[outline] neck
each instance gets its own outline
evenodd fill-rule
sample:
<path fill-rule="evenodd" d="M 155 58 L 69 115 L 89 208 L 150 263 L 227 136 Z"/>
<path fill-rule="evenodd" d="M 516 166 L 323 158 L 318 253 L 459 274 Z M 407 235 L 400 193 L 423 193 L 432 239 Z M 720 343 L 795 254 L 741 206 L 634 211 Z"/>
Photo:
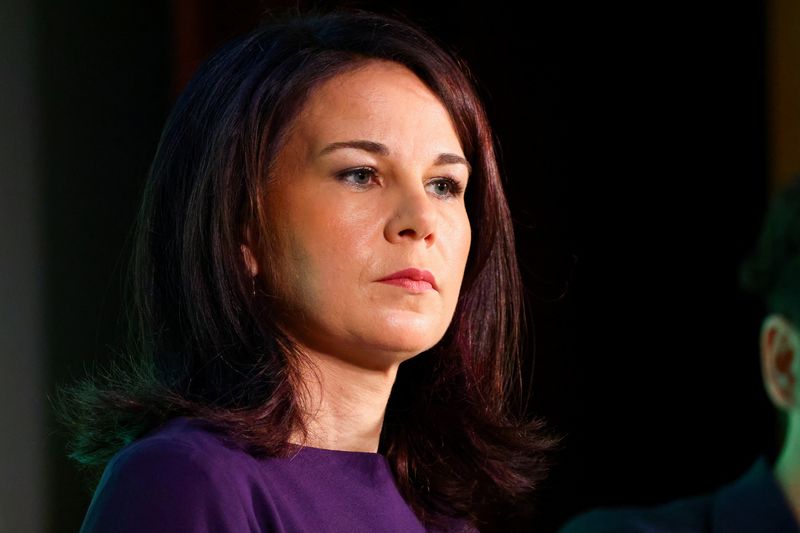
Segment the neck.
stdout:
<path fill-rule="evenodd" d="M 775 475 L 782 490 L 799 524 L 800 522 L 800 420 L 796 414 L 792 413 L 789 418 L 786 436 L 783 448 L 775 464 Z"/>
<path fill-rule="evenodd" d="M 307 431 L 306 439 L 296 431 L 289 441 L 319 448 L 346 451 L 377 452 L 385 411 L 398 368 L 397 364 L 382 370 L 373 370 L 359 367 L 332 356 L 306 352 L 312 365 L 302 365 L 301 374 L 302 381 L 301 402 Z"/>

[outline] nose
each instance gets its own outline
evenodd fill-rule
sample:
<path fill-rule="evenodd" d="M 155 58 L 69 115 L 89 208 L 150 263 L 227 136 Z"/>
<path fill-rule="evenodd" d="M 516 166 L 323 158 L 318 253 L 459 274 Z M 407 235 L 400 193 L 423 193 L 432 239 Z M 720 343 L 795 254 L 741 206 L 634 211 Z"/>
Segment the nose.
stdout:
<path fill-rule="evenodd" d="M 392 210 L 392 214 L 387 222 L 385 229 L 385 238 L 392 243 L 421 240 L 425 242 L 426 246 L 430 246 L 435 242 L 438 217 L 438 212 L 434 204 L 435 200 L 431 198 L 420 183 L 416 188 L 405 187 L 397 192 Z"/>

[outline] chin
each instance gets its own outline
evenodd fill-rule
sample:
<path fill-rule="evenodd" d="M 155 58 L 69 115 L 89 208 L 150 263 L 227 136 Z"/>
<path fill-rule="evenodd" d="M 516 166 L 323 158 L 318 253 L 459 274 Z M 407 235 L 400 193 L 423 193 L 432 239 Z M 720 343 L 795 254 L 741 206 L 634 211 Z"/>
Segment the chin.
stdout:
<path fill-rule="evenodd" d="M 355 360 L 357 365 L 376 371 L 387 371 L 391 369 L 396 369 L 400 364 L 413 358 L 425 351 L 429 347 L 413 347 L 406 345 L 402 346 L 398 345 L 374 345 L 359 358 Z"/>
<path fill-rule="evenodd" d="M 401 342 L 385 342 L 375 345 L 377 349 L 385 353 L 390 357 L 400 362 L 411 358 L 431 348 L 436 343 L 415 343 L 405 340 Z"/>
<path fill-rule="evenodd" d="M 393 358 L 400 362 L 411 358 L 433 347 L 444 336 L 444 330 L 431 330 L 430 324 L 426 324 L 424 328 L 402 327 L 394 324 L 373 332 L 373 334 L 363 340 L 374 349 L 384 353 L 389 357 Z"/>
<path fill-rule="evenodd" d="M 307 322 L 299 333 L 299 342 L 315 351 L 345 360 L 349 360 L 361 366 L 375 370 L 386 370 L 416 356 L 436 345 L 444 335 L 448 324 L 439 313 L 395 312 L 389 313 L 374 313 L 370 315 L 360 315 L 354 320 L 345 320 L 341 323 L 333 325 L 315 321 L 313 328 Z"/>

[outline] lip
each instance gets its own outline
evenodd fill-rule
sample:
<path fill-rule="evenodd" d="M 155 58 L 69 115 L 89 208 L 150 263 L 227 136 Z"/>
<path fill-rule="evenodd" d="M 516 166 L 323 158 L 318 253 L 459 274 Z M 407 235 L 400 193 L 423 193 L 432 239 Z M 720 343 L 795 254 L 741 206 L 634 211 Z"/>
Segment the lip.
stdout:
<path fill-rule="evenodd" d="M 438 287 L 435 278 L 431 272 L 427 270 L 415 268 L 407 268 L 396 272 L 376 281 L 402 286 L 415 292 L 422 292 L 431 288 L 438 291 Z"/>

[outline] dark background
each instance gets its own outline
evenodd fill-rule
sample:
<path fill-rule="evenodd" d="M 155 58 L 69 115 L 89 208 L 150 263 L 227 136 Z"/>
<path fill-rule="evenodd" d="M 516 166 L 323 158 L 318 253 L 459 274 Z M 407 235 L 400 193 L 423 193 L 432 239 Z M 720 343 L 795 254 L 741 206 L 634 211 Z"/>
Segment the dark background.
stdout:
<path fill-rule="evenodd" d="M 576 513 L 598 505 L 649 504 L 706 491 L 741 474 L 759 454 L 775 448 L 775 418 L 761 386 L 757 342 L 762 308 L 737 291 L 737 267 L 755 239 L 770 189 L 767 128 L 766 13 L 762 2 L 675 5 L 583 6 L 561 2 L 531 3 L 525 15 L 507 3 L 389 2 L 349 2 L 357 6 L 405 13 L 465 57 L 476 75 L 497 136 L 527 289 L 530 338 L 527 351 L 535 361 L 530 413 L 543 416 L 564 439 L 547 484 L 538 493 L 538 514 L 520 527 L 548 532 Z M 254 27 L 265 8 L 281 8 L 281 2 L 175 0 L 171 3 L 39 1 L 35 8 L 40 183 L 45 395 L 107 358 L 121 331 L 118 316 L 125 249 L 145 175 L 170 104 L 197 64 L 223 40 Z M 48 531 L 76 531 L 92 494 L 64 457 L 64 444 L 45 406 L 45 524 Z"/>

